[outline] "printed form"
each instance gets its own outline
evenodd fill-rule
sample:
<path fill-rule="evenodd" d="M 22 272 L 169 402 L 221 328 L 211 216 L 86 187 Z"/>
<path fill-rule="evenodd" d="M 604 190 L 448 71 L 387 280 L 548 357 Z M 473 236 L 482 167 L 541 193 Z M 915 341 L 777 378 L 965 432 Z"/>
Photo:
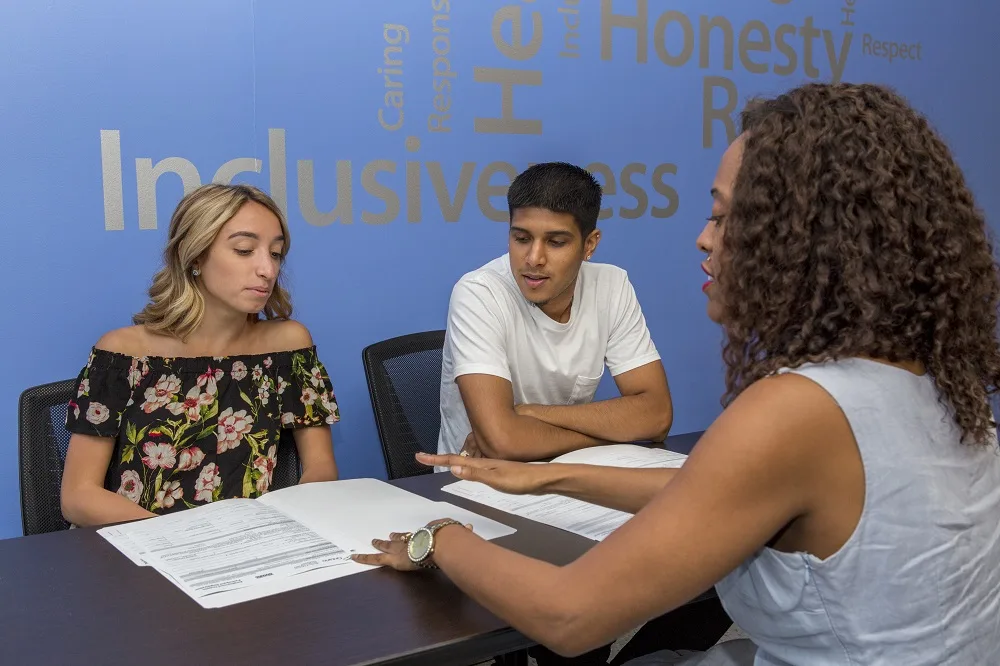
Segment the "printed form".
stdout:
<path fill-rule="evenodd" d="M 474 531 L 488 540 L 511 534 L 516 530 L 454 505 L 430 500 L 372 478 L 305 484 L 268 493 L 257 499 L 230 499 L 142 521 L 103 528 L 97 532 L 136 564 L 153 568 L 206 608 L 217 608 L 373 569 L 350 559 L 352 552 L 376 553 L 370 543 L 373 538 L 386 539 L 391 532 L 411 531 L 435 519 L 450 517 L 473 526 Z"/>

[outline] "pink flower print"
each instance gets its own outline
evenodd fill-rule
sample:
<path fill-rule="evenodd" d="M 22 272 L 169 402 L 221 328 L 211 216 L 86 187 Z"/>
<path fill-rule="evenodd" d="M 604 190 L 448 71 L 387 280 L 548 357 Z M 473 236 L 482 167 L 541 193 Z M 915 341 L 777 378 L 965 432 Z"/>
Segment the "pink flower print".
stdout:
<path fill-rule="evenodd" d="M 91 402 L 88 407 L 86 415 L 86 419 L 94 425 L 98 425 L 108 420 L 111 411 L 104 405 L 98 402 Z"/>
<path fill-rule="evenodd" d="M 139 369 L 139 360 L 134 358 L 133 358 L 128 375 L 128 383 L 130 388 L 135 388 L 145 373 Z"/>
<path fill-rule="evenodd" d="M 89 382 L 89 378 L 85 378 L 79 383 L 77 398 L 81 397 L 89 393 L 90 384 Z"/>
<path fill-rule="evenodd" d="M 200 501 L 209 502 L 213 501 L 213 491 L 221 485 L 221 478 L 218 467 L 216 463 L 208 463 L 202 470 L 195 484 L 195 501 Z"/>
<path fill-rule="evenodd" d="M 220 454 L 237 447 L 244 436 L 250 433 L 253 425 L 252 417 L 247 414 L 246 410 L 240 410 L 234 413 L 231 407 L 223 411 L 219 416 L 217 430 L 217 453 Z"/>
<path fill-rule="evenodd" d="M 263 371 L 260 365 L 256 365 L 253 369 L 252 373 L 252 377 L 253 381 L 258 382 L 260 381 L 263 375 Z"/>
<path fill-rule="evenodd" d="M 144 486 L 138 473 L 134 470 L 127 470 L 122 472 L 120 489 L 118 489 L 117 493 L 138 504 L 142 494 Z"/>
<path fill-rule="evenodd" d="M 269 369 L 270 369 L 271 366 L 273 362 L 271 356 L 267 356 L 263 362 L 264 368 Z"/>
<path fill-rule="evenodd" d="M 260 385 L 258 389 L 258 398 L 262 406 L 267 406 L 269 399 L 269 388 L 266 382 Z"/>
<path fill-rule="evenodd" d="M 284 390 L 289 386 L 289 383 L 285 381 L 280 375 L 277 379 L 276 390 L 279 395 L 283 394 Z"/>
<path fill-rule="evenodd" d="M 209 405 L 213 403 L 215 399 L 209 392 L 200 393 L 200 387 L 196 384 L 187 393 L 184 400 L 167 404 L 166 407 L 172 414 L 177 415 L 184 413 L 189 421 L 197 421 L 200 416 L 200 410 L 203 405 Z"/>
<path fill-rule="evenodd" d="M 197 386 L 205 388 L 204 392 L 213 397 L 217 392 L 217 386 L 216 382 L 224 376 L 224 372 L 220 369 L 213 370 L 209 367 L 204 374 L 203 372 L 197 379 Z"/>
<path fill-rule="evenodd" d="M 147 388 L 144 393 L 145 400 L 140 406 L 147 415 L 171 402 L 174 396 L 181 389 L 181 381 L 174 375 L 161 375 L 155 386 Z"/>
<path fill-rule="evenodd" d="M 74 417 L 75 419 L 79 419 L 80 415 L 80 409 L 78 404 L 71 400 L 67 402 L 69 407 L 73 409 Z"/>
<path fill-rule="evenodd" d="M 334 399 L 332 401 L 332 394 L 325 392 L 319 397 L 323 406 L 329 413 L 326 419 L 326 423 L 331 425 L 340 420 L 337 412 L 338 406 Z"/>
<path fill-rule="evenodd" d="M 176 500 L 180 500 L 183 495 L 183 491 L 178 481 L 167 481 L 156 494 L 156 505 L 168 509 L 174 506 Z"/>
<path fill-rule="evenodd" d="M 247 374 L 247 369 L 245 363 L 242 361 L 235 361 L 232 366 L 231 375 L 234 380 L 239 381 L 243 380 Z"/>
<path fill-rule="evenodd" d="M 143 463 L 149 468 L 154 470 L 158 468 L 169 469 L 173 468 L 176 463 L 176 454 L 172 445 L 163 443 L 159 444 L 149 441 L 144 444 L 143 450 L 146 454 L 142 459 Z"/>
<path fill-rule="evenodd" d="M 205 457 L 205 453 L 198 447 L 191 447 L 181 451 L 179 455 L 177 469 L 180 471 L 189 471 L 195 469 L 201 464 Z"/>
<path fill-rule="evenodd" d="M 286 412 L 282 414 L 281 421 L 282 425 L 290 425 L 294 424 L 295 420 L 294 413 L 290 412 Z"/>
<path fill-rule="evenodd" d="M 303 404 L 308 406 L 314 404 L 319 397 L 317 392 L 313 388 L 309 387 L 304 387 L 300 399 Z"/>
<path fill-rule="evenodd" d="M 261 472 L 261 474 L 256 483 L 256 487 L 259 493 L 265 493 L 268 489 L 272 481 L 273 471 L 276 464 L 276 446 L 272 444 L 269 448 L 266 456 L 259 456 L 253 463 L 254 468 Z"/>
<path fill-rule="evenodd" d="M 313 386 L 318 387 L 323 383 L 323 376 L 321 368 L 319 366 L 315 366 L 310 372 L 311 378 L 310 380 Z"/>

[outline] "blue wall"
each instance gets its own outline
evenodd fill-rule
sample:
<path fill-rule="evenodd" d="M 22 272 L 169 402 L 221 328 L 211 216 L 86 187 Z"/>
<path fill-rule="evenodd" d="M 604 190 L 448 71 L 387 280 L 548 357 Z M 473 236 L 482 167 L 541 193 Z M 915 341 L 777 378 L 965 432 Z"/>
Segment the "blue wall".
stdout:
<path fill-rule="evenodd" d="M 7 313 L 0 334 L 0 449 L 10 462 L 0 468 L 0 538 L 20 535 L 16 454 L 17 395 L 27 386 L 75 376 L 100 333 L 129 323 L 158 264 L 170 213 L 182 193 L 182 178 L 170 171 L 153 181 L 155 164 L 184 171 L 189 184 L 211 180 L 224 163 L 244 157 L 238 179 L 262 186 L 285 200 L 293 237 L 289 271 L 297 317 L 310 327 L 333 378 L 344 420 L 334 428 L 336 454 L 344 475 L 385 477 L 359 355 L 365 344 L 402 333 L 443 327 L 450 288 L 459 275 L 506 251 L 506 225 L 489 218 L 503 215 L 507 177 L 536 161 L 567 160 L 592 167 L 609 186 L 603 241 L 595 259 L 621 265 L 630 272 L 674 389 L 677 433 L 703 428 L 718 414 L 721 389 L 720 335 L 704 316 L 695 238 L 710 207 L 707 191 L 726 140 L 725 104 L 818 78 L 890 82 L 928 113 L 949 139 L 987 213 L 1000 210 L 986 155 L 998 143 L 991 29 L 1000 12 L 969 1 L 945 6 L 928 0 L 686 0 L 637 2 L 633 0 L 387 0 L 364 3 L 312 0 L 178 0 L 164 2 L 56 0 L 0 4 L 0 214 L 8 248 L 0 272 L 6 286 Z M 905 43 L 907 57 L 879 57 L 880 42 Z M 646 9 L 641 28 L 611 27 Z M 505 106 L 500 81 L 511 81 Z M 598 395 L 612 395 L 609 381 Z"/>

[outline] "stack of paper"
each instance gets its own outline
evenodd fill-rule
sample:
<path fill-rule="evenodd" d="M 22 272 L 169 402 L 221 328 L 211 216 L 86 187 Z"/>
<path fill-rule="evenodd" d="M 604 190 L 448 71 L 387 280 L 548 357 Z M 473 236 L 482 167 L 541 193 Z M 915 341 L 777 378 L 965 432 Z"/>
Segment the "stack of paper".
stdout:
<path fill-rule="evenodd" d="M 631 518 L 632 514 L 608 508 L 573 498 L 553 494 L 541 495 L 513 495 L 500 492 L 482 483 L 467 481 L 460 481 L 443 487 L 445 492 L 574 533 L 597 541 L 601 541 Z M 591 447 L 566 454 L 553 459 L 551 463 L 589 464 L 619 467 L 641 468 L 679 468 L 688 457 L 679 453 L 627 444 L 617 444 Z"/>
<path fill-rule="evenodd" d="M 514 529 L 451 504 L 435 502 L 375 479 L 355 479 L 331 482 L 303 484 L 265 494 L 257 499 L 230 499 L 150 519 L 101 529 L 97 532 L 138 565 L 154 568 L 207 609 L 254 599 L 372 569 L 349 559 L 352 552 L 376 552 L 370 544 L 373 538 L 386 539 L 390 533 L 412 531 L 438 518 L 452 518 L 473 526 L 475 532 L 488 540 L 514 533 Z"/>

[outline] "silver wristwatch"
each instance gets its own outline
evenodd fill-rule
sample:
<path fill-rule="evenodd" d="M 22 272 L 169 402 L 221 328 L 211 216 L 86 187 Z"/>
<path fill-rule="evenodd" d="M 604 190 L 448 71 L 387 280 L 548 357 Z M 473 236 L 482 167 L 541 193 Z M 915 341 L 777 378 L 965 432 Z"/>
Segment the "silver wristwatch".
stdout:
<path fill-rule="evenodd" d="M 447 520 L 430 526 L 423 527 L 412 533 L 407 542 L 407 553 L 410 560 L 419 567 L 433 569 L 438 568 L 431 559 L 435 548 L 434 537 L 437 530 L 449 525 L 462 525 L 458 520 Z"/>

